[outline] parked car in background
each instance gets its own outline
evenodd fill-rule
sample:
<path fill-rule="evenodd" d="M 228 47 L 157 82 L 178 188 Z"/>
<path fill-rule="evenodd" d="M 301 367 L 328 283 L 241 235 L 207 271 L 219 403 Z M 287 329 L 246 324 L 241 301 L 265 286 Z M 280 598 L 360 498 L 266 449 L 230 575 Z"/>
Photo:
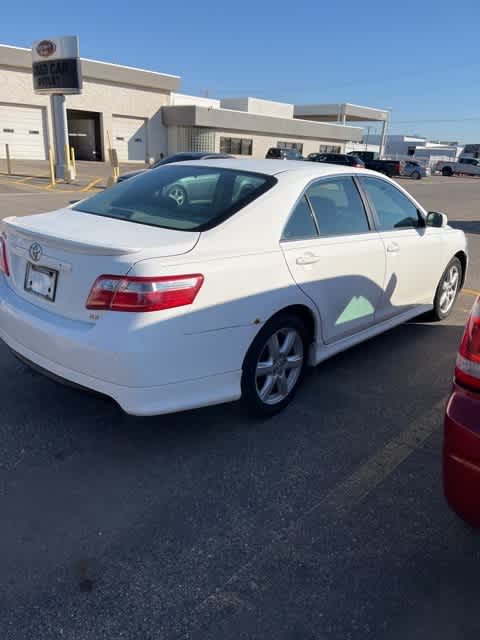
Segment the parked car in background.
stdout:
<path fill-rule="evenodd" d="M 453 387 L 446 409 L 444 432 L 443 461 L 443 479 L 445 496 L 452 509 L 472 526 L 480 527 L 480 298 L 478 298 L 468 319 L 457 357 Z"/>
<path fill-rule="evenodd" d="M 419 180 L 427 175 L 426 169 L 418 162 L 411 160 L 404 160 L 406 161 L 401 161 L 400 176 L 404 177 L 408 177 L 415 180 Z"/>
<path fill-rule="evenodd" d="M 140 174 L 147 170 L 155 169 L 161 166 L 177 162 L 181 162 L 194 160 L 218 158 L 232 158 L 233 156 L 223 153 L 201 152 L 180 152 L 158 160 L 147 169 L 142 169 L 129 172 L 123 174 L 118 177 L 117 182 L 121 182 L 127 179 Z"/>
<path fill-rule="evenodd" d="M 438 320 L 448 316 L 461 287 L 467 260 L 465 234 L 448 226 L 444 214 L 426 212 L 409 194 L 390 179 L 359 169 L 319 163 L 226 159 L 173 163 L 144 173 L 69 207 L 48 213 L 4 219 L 0 245 L 0 337 L 23 360 L 49 374 L 110 396 L 127 412 L 142 415 L 165 413 L 240 399 L 253 413 L 269 416 L 283 409 L 292 399 L 308 365 L 315 365 L 347 348 L 430 310 Z M 181 201 L 168 195 L 175 185 L 182 185 L 187 196 Z"/>
<path fill-rule="evenodd" d="M 269 148 L 265 157 L 267 159 L 293 160 L 303 160 L 302 154 L 296 149 L 277 147 Z"/>
<path fill-rule="evenodd" d="M 436 164 L 435 171 L 442 174 L 444 176 L 452 176 L 456 174 L 465 174 L 475 176 L 480 174 L 480 159 L 469 157 L 460 157 L 459 162 L 449 162 L 441 161 Z"/>
<path fill-rule="evenodd" d="M 342 165 L 360 168 L 365 168 L 364 162 L 358 157 L 352 154 L 326 153 L 319 152 L 321 153 L 312 153 L 307 156 L 308 161 Z"/>
<path fill-rule="evenodd" d="M 383 174 L 389 177 L 393 177 L 401 175 L 402 165 L 400 160 L 380 160 L 374 152 L 366 151 L 353 151 L 348 154 L 361 159 L 364 163 L 366 168 Z"/>

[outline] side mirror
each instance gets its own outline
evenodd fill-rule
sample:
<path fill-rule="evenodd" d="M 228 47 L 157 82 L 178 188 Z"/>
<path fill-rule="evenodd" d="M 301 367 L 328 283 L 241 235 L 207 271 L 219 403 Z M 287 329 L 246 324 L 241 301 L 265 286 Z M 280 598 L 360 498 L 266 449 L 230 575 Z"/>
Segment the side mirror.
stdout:
<path fill-rule="evenodd" d="M 439 212 L 429 212 L 427 216 L 427 226 L 438 228 L 446 227 L 448 223 L 448 219 L 446 214 Z"/>

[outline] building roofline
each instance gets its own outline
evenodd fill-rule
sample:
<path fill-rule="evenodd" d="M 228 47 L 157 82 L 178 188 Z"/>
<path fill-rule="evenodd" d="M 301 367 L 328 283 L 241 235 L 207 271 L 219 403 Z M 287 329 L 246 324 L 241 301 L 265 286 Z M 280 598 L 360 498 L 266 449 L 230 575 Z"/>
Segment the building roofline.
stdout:
<path fill-rule="evenodd" d="M 162 107 L 163 123 L 168 126 L 193 126 L 280 136 L 284 135 L 297 138 L 342 141 L 359 141 L 363 134 L 363 129 L 359 127 L 334 123 L 326 123 L 296 118 L 285 118 L 229 109 L 223 109 L 203 107 L 196 105 L 179 105 Z"/>
<path fill-rule="evenodd" d="M 344 103 L 327 103 L 295 104 L 294 109 L 294 116 L 300 118 L 315 119 L 341 117 L 345 116 L 358 121 L 385 121 L 389 119 L 389 110 L 342 102 Z"/>

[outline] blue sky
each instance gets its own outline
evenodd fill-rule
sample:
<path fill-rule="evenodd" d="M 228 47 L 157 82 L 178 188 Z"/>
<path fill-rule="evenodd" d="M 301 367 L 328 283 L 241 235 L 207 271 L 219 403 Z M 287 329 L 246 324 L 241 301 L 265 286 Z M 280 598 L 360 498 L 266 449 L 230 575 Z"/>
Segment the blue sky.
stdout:
<path fill-rule="evenodd" d="M 81 56 L 182 75 L 182 91 L 214 97 L 248 95 L 297 103 L 346 101 L 392 109 L 391 133 L 419 133 L 433 138 L 480 142 L 480 50 L 479 45 L 480 1 L 413 0 L 387 1 L 383 0 L 297 1 L 247 0 L 240 2 L 218 2 L 210 0 L 167 2 L 160 0 L 141 2 L 101 0 L 83 0 L 76 3 L 24 1 L 3 3 L 0 27 L 0 43 L 30 47 L 32 40 L 53 35 L 72 34 L 80 35 Z"/>

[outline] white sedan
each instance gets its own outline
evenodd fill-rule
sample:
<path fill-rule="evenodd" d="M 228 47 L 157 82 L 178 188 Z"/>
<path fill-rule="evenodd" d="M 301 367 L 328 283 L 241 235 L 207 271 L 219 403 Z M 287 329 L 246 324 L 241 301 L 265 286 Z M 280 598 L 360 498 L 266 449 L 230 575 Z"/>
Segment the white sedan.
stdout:
<path fill-rule="evenodd" d="M 468 262 L 464 232 L 450 228 L 443 213 L 429 213 L 395 182 L 374 172 L 335 165 L 281 161 L 250 161 L 230 159 L 172 164 L 144 173 L 68 208 L 44 214 L 4 219 L 0 246 L 0 337 L 26 362 L 48 374 L 113 397 L 127 413 L 142 415 L 159 414 L 241 399 L 257 414 L 270 415 L 285 407 L 295 393 L 307 365 L 315 365 L 334 354 L 429 310 L 437 320 L 448 316 L 464 280 Z"/>

